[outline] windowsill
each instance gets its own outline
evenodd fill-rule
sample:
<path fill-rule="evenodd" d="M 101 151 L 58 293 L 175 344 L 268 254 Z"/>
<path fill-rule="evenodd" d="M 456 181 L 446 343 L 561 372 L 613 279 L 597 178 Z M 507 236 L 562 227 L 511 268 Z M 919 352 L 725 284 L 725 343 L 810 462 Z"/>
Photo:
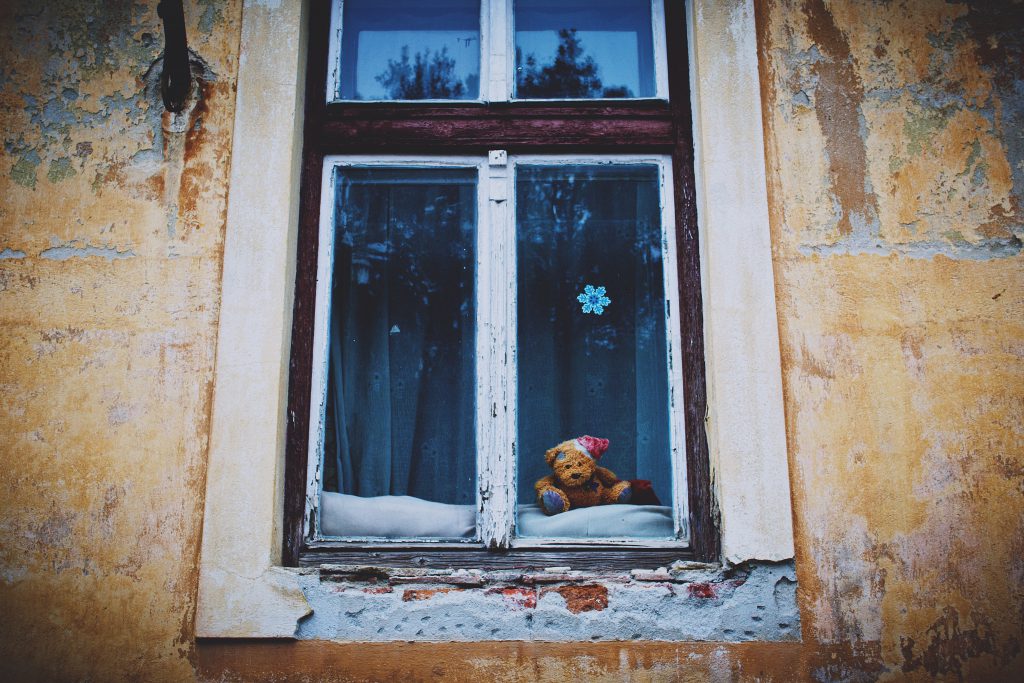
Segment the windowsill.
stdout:
<path fill-rule="evenodd" d="M 552 566 L 570 566 L 583 571 L 606 570 L 624 572 L 632 570 L 647 571 L 679 563 L 692 564 L 693 552 L 680 544 L 675 547 L 635 547 L 565 544 L 541 546 L 527 544 L 504 552 L 493 552 L 468 544 L 416 544 L 402 545 L 392 544 L 376 546 L 359 545 L 354 547 L 343 543 L 321 542 L 313 544 L 300 555 L 300 566 L 307 567 L 340 564 L 372 565 L 397 569 L 414 567 L 435 570 L 463 569 L 480 570 L 516 570 L 525 571 Z"/>

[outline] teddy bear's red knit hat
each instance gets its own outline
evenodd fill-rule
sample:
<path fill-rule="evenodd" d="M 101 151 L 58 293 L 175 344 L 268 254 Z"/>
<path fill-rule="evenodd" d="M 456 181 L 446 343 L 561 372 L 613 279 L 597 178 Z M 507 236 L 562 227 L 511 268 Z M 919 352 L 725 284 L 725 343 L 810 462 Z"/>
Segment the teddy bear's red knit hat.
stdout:
<path fill-rule="evenodd" d="M 586 435 L 576 438 L 575 441 L 577 446 L 595 461 L 599 459 L 607 449 L 609 445 L 609 440 Z"/>

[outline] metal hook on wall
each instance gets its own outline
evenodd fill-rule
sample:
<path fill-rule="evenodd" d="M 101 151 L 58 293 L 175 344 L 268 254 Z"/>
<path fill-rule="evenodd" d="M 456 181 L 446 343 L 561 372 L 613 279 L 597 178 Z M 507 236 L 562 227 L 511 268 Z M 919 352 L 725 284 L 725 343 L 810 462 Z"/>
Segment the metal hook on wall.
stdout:
<path fill-rule="evenodd" d="M 165 43 L 163 66 L 160 78 L 161 94 L 165 109 L 173 113 L 179 113 L 184 109 L 192 88 L 191 74 L 182 0 L 160 0 L 157 8 L 158 16 L 163 20 Z"/>

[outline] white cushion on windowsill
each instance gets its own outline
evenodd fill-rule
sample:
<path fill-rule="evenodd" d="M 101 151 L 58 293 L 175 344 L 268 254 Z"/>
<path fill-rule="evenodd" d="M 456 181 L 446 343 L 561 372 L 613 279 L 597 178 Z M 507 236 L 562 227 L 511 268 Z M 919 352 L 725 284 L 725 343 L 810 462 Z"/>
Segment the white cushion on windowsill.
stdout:
<path fill-rule="evenodd" d="M 414 538 L 470 538 L 475 532 L 475 506 L 438 503 L 409 496 L 362 497 L 325 491 L 322 495 L 320 529 L 323 536 L 338 537 Z M 576 509 L 548 517 L 534 504 L 519 505 L 517 535 L 527 537 L 562 538 L 672 538 L 674 530 L 671 508 L 662 506 L 607 505 Z"/>
<path fill-rule="evenodd" d="M 409 496 L 393 496 L 363 497 L 326 491 L 322 493 L 320 530 L 323 536 L 401 538 L 461 538 L 472 537 L 475 532 L 475 511 L 472 505 L 456 505 L 433 502 Z"/>
<path fill-rule="evenodd" d="M 520 504 L 516 536 L 523 537 L 566 538 L 656 538 L 669 539 L 674 536 L 674 525 L 671 507 L 647 505 L 613 504 L 576 509 L 550 516 L 545 515 L 536 504 Z"/>

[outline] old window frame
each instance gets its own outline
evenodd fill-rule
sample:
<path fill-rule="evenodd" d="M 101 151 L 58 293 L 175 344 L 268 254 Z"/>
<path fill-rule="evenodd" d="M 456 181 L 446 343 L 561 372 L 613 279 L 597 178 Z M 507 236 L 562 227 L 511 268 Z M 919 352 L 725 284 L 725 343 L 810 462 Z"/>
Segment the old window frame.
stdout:
<path fill-rule="evenodd" d="M 333 56 L 331 14 L 337 15 L 337 4 L 322 2 L 311 5 L 304 140 L 302 200 L 296 277 L 285 482 L 285 565 L 359 561 L 370 554 L 383 564 L 407 562 L 407 552 L 432 548 L 431 554 L 417 553 L 415 562 L 421 566 L 449 566 L 451 553 L 462 553 L 475 567 L 528 566 L 552 560 L 529 556 L 532 550 L 553 547 L 572 553 L 576 566 L 606 566 L 607 558 L 587 555 L 589 549 L 639 553 L 634 559 L 623 555 L 620 560 L 639 567 L 670 563 L 673 559 L 711 559 L 717 557 L 720 542 L 712 518 L 708 451 L 701 420 L 706 411 L 701 298 L 689 99 L 689 74 L 685 33 L 666 34 L 667 84 L 676 97 L 665 100 L 603 100 L 480 102 L 371 102 L 330 100 L 336 84 L 330 75 Z M 658 155 L 671 159 L 671 196 L 674 215 L 679 316 L 676 320 L 683 377 L 685 464 L 675 476 L 688 487 L 685 492 L 673 490 L 674 508 L 686 511 L 682 543 L 573 543 L 509 538 L 510 523 L 484 518 L 478 532 L 495 553 L 467 544 L 407 543 L 353 543 L 342 540 L 317 540 L 310 511 L 318 494 L 310 440 L 316 431 L 310 399 L 318 363 L 314 348 L 317 277 L 324 185 L 324 160 L 333 156 L 427 155 L 480 157 L 503 152 L 510 155 L 596 157 Z M 682 4 L 669 2 L 664 8 L 664 25 L 684 25 Z M 515 482 L 510 473 L 506 507 L 514 509 Z M 509 15 L 511 4 L 501 0 L 485 8 Z"/>
<path fill-rule="evenodd" d="M 287 409 L 299 216 L 304 212 L 300 190 L 310 3 L 251 3 L 243 7 L 229 199 L 227 211 L 217 353 L 210 424 L 196 626 L 198 638 L 294 637 L 297 620 L 310 611 L 299 584 L 301 571 L 287 566 L 283 552 L 286 432 L 294 418 Z M 699 417 L 708 438 L 715 520 L 721 531 L 721 551 L 710 560 L 736 564 L 750 560 L 784 561 L 793 558 L 793 535 L 770 234 L 754 5 L 752 0 L 688 0 L 675 14 L 688 33 L 696 183 L 695 201 L 700 207 L 700 248 L 706 346 L 707 414 Z M 609 553 L 605 569 L 631 569 Z M 453 555 L 451 567 L 463 567 L 464 556 Z M 562 552 L 557 559 L 573 565 L 573 555 Z M 408 552 L 409 564 L 416 567 L 418 552 Z"/>
<path fill-rule="evenodd" d="M 509 434 L 517 434 L 516 345 L 516 170 L 519 165 L 543 166 L 588 165 L 645 165 L 658 168 L 664 290 L 679 292 L 676 264 L 675 208 L 671 193 L 672 177 L 671 158 L 665 155 L 609 154 L 508 155 L 504 150 L 490 150 L 486 156 L 327 155 L 323 162 L 313 340 L 312 378 L 307 456 L 307 483 L 303 524 L 307 549 L 363 548 L 385 551 L 396 546 L 418 545 L 427 548 L 461 548 L 467 544 L 502 549 L 607 547 L 685 549 L 689 547 L 683 402 L 672 398 L 685 395 L 680 364 L 679 297 L 666 296 L 670 440 L 673 480 L 670 489 L 674 531 L 672 540 L 619 537 L 576 539 L 514 536 L 517 506 L 516 453 L 508 450 Z M 476 536 L 456 540 L 403 538 L 334 537 L 321 534 L 319 509 L 323 488 L 322 476 L 327 395 L 328 333 L 335 250 L 334 193 L 335 174 L 338 168 L 449 168 L 472 169 L 477 173 L 476 288 L 476 409 L 477 459 Z M 491 258 L 494 253 L 506 254 L 504 259 Z"/>

